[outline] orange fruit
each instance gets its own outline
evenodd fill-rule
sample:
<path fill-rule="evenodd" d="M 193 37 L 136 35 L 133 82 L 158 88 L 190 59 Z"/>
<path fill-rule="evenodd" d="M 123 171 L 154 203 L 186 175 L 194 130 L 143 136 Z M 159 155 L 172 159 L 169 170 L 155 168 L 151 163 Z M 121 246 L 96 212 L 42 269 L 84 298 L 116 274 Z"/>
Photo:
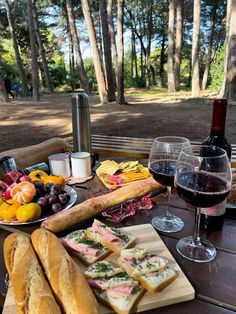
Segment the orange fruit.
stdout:
<path fill-rule="evenodd" d="M 19 206 L 16 211 L 16 217 L 19 222 L 24 222 L 36 220 L 41 216 L 41 207 L 36 203 L 31 202 L 31 203 L 26 204 L 22 205 Z"/>
<path fill-rule="evenodd" d="M 33 182 L 37 182 L 35 181 L 43 183 L 44 181 L 44 177 L 45 179 L 48 175 L 47 173 L 41 170 L 35 170 L 31 171 L 28 175 L 28 176 Z"/>
<path fill-rule="evenodd" d="M 44 184 L 51 183 L 57 185 L 58 185 L 60 190 L 63 190 L 65 186 L 65 178 L 63 176 L 57 175 L 59 176 L 55 175 L 48 175 L 48 176 L 44 178 Z"/>
<path fill-rule="evenodd" d="M 0 218 L 5 221 L 11 221 L 16 219 L 16 212 L 17 208 L 22 204 L 16 202 L 12 199 L 8 199 L 7 202 L 3 202 L 0 206 Z"/>
<path fill-rule="evenodd" d="M 27 181 L 22 181 L 24 182 L 19 183 L 11 189 L 11 196 L 16 202 L 21 203 L 29 203 L 33 198 L 36 194 L 36 189 L 33 183 L 31 183 Z"/>

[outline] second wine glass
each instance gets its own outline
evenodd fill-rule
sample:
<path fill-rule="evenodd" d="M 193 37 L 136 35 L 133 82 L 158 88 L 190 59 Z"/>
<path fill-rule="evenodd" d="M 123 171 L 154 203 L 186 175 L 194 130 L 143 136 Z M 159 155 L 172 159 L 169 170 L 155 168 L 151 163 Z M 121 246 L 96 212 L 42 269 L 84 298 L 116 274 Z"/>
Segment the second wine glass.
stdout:
<path fill-rule="evenodd" d="M 184 227 L 184 222 L 178 217 L 170 213 L 170 204 L 171 190 L 174 185 L 174 180 L 175 168 L 180 152 L 184 149 L 191 149 L 191 145 L 188 139 L 183 137 L 173 136 L 164 136 L 155 138 L 151 147 L 149 157 L 148 166 L 150 171 L 153 175 L 154 179 L 162 185 L 167 187 L 168 194 L 167 209 L 164 215 L 157 216 L 152 219 L 152 224 L 157 230 L 170 233 L 179 231 Z"/>

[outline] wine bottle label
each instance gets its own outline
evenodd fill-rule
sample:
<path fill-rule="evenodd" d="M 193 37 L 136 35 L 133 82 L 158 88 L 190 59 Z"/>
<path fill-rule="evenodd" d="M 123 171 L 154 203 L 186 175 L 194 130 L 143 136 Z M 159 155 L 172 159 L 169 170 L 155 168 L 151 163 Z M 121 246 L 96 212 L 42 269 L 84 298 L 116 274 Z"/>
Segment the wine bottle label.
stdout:
<path fill-rule="evenodd" d="M 206 208 L 201 208 L 201 213 L 209 216 L 220 216 L 225 214 L 226 206 L 226 204 L 227 200 L 224 200 L 224 201 L 217 205 L 212 207 Z"/>

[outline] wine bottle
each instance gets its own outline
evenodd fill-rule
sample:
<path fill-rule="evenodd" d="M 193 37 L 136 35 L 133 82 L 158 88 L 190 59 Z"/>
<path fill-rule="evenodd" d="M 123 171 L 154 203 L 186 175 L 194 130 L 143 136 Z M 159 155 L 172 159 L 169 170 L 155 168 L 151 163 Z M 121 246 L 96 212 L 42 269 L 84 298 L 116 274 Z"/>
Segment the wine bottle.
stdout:
<path fill-rule="evenodd" d="M 210 134 L 203 142 L 204 145 L 214 145 L 223 149 L 225 149 L 230 161 L 231 155 L 231 145 L 228 139 L 226 138 L 225 133 L 226 116 L 227 108 L 227 99 L 215 99 L 213 105 L 213 111 L 211 129 Z M 202 208 L 201 215 L 200 228 L 209 231 L 218 231 L 222 230 L 224 219 L 226 207 L 226 200 L 213 207 L 207 208 Z"/>

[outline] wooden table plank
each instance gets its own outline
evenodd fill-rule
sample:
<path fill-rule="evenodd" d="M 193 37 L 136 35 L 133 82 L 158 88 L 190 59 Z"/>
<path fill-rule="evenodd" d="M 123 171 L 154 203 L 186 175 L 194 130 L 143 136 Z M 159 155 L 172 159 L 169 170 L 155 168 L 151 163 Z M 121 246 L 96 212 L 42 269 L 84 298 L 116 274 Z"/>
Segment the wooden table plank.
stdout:
<path fill-rule="evenodd" d="M 226 253 L 221 251 L 217 251 L 217 255 L 215 259 L 208 263 L 195 263 L 184 258 L 176 251 L 176 246 L 177 240 L 163 235 L 161 237 L 164 242 L 194 287 L 196 291 L 197 296 L 203 297 L 213 304 L 223 305 L 225 307 L 236 311 L 236 289 L 235 280 L 232 278 L 235 277 L 236 254 Z"/>

